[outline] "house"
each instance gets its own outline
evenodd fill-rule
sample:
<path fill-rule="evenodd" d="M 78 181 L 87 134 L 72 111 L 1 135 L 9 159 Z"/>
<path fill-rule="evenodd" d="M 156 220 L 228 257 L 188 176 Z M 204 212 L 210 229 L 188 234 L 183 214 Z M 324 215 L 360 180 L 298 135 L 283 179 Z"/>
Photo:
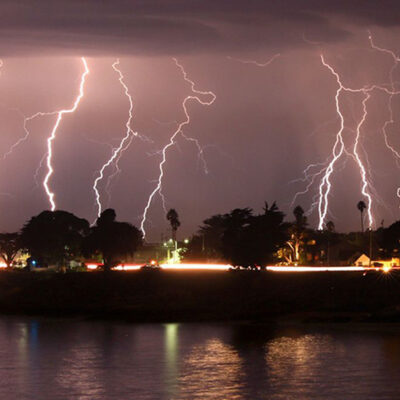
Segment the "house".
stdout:
<path fill-rule="evenodd" d="M 354 265 L 359 266 L 367 267 L 372 266 L 381 267 L 386 268 L 384 267 L 390 268 L 396 266 L 400 266 L 400 258 L 394 257 L 390 259 L 380 260 L 370 260 L 370 259 L 367 255 L 363 254 L 357 258 Z"/>

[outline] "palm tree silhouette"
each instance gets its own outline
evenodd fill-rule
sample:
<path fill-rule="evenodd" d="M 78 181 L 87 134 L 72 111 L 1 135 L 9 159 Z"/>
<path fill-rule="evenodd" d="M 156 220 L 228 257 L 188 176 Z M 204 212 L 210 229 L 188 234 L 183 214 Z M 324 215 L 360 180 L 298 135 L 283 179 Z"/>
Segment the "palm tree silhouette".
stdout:
<path fill-rule="evenodd" d="M 177 230 L 180 225 L 179 217 L 178 214 L 175 209 L 170 209 L 167 214 L 166 217 L 167 219 L 170 223 L 172 230 L 172 238 L 176 243 L 176 234 Z"/>
<path fill-rule="evenodd" d="M 364 201 L 359 201 L 357 204 L 357 208 L 360 212 L 361 216 L 361 231 L 364 232 L 363 215 L 364 210 L 366 209 L 366 205 Z"/>

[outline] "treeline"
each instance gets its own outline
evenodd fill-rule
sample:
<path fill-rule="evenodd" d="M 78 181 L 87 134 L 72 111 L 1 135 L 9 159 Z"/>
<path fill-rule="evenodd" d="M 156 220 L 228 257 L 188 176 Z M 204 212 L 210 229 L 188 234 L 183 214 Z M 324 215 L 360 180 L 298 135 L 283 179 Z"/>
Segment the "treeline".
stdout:
<path fill-rule="evenodd" d="M 249 208 L 236 209 L 227 214 L 218 214 L 204 220 L 197 233 L 192 237 L 185 254 L 185 260 L 190 261 L 201 261 L 214 260 L 227 261 L 236 266 L 254 267 L 274 263 L 289 265 L 348 265 L 354 263 L 359 256 L 364 253 L 376 260 L 400 256 L 400 220 L 385 228 L 381 227 L 374 231 L 363 229 L 363 214 L 365 207 L 359 202 L 356 207 L 361 213 L 361 231 L 348 233 L 342 233 L 336 232 L 334 223 L 329 220 L 323 230 L 312 229 L 309 225 L 303 209 L 299 205 L 293 209 L 293 217 L 291 221 L 285 221 L 285 215 L 280 211 L 274 202 L 270 208 L 266 202 L 262 213 L 256 214 Z"/>
<path fill-rule="evenodd" d="M 104 263 L 104 269 L 109 270 L 118 264 L 120 258 L 134 253 L 142 243 L 142 236 L 141 231 L 129 223 L 116 221 L 116 215 L 114 209 L 107 209 L 98 218 L 95 225 L 91 227 L 88 221 L 77 217 L 73 214 L 65 211 L 44 211 L 30 219 L 23 227 L 20 232 L 0 234 L 0 255 L 9 268 L 20 250 L 25 250 L 31 255 L 27 262 L 27 267 L 34 266 L 46 266 L 53 265 L 62 268 L 70 261 L 84 258 L 95 258 Z"/>
<path fill-rule="evenodd" d="M 364 208 L 359 201 L 357 208 L 361 214 L 361 232 L 337 233 L 333 222 L 329 221 L 323 230 L 315 230 L 310 227 L 303 209 L 299 206 L 295 207 L 291 221 L 285 221 L 285 215 L 274 202 L 271 206 L 265 203 L 262 213 L 256 214 L 249 208 L 239 208 L 225 214 L 218 214 L 204 220 L 197 233 L 179 250 L 186 261 L 221 261 L 244 267 L 262 267 L 273 262 L 289 265 L 350 265 L 363 253 L 370 255 L 376 259 L 398 257 L 400 252 L 400 220 L 386 228 L 382 227 L 374 231 L 363 232 L 363 214 Z M 86 220 L 65 211 L 44 211 L 30 219 L 23 227 L 20 232 L 0 234 L 0 256 L 8 266 L 12 265 L 19 251 L 23 250 L 29 253 L 28 266 L 45 266 L 54 265 L 61 268 L 73 260 L 94 259 L 103 264 L 106 271 L 111 269 L 129 256 L 133 256 L 143 243 L 142 231 L 130 223 L 117 221 L 115 211 L 107 208 L 92 227 Z M 165 215 L 171 226 L 172 241 L 175 241 L 180 222 L 177 211 L 172 209 Z"/>

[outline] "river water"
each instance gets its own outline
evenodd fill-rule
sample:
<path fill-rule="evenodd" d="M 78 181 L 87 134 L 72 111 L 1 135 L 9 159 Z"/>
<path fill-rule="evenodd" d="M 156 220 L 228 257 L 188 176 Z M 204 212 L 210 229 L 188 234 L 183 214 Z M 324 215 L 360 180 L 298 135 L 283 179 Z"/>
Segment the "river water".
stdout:
<path fill-rule="evenodd" d="M 269 399 L 274 400 L 337 400 L 396 400 L 400 399 L 400 326 L 348 325 L 277 327 L 243 324 L 129 324 L 110 322 L 89 322 L 85 321 L 0 317 L 0 399 L 75 400 L 115 399 L 154 400 L 174 399 L 179 400 L 243 400 Z"/>

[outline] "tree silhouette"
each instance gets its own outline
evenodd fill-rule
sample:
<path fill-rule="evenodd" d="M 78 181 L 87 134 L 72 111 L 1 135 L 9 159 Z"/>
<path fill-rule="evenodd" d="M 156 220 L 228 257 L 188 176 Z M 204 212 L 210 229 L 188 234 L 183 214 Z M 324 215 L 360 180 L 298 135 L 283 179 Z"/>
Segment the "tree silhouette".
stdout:
<path fill-rule="evenodd" d="M 335 226 L 333 222 L 334 221 L 328 221 L 326 224 L 326 230 L 329 232 L 334 232 L 335 230 Z"/>
<path fill-rule="evenodd" d="M 206 256 L 214 258 L 222 258 L 228 261 L 235 266 L 249 267 L 260 266 L 262 267 L 273 260 L 274 254 L 283 243 L 287 240 L 286 233 L 286 225 L 283 223 L 284 215 L 273 202 L 270 208 L 265 202 L 264 212 L 255 216 L 250 208 L 235 209 L 228 213 L 223 215 L 219 214 L 206 219 L 200 229 L 197 244 L 197 253 L 199 255 L 200 237 L 206 242 Z"/>
<path fill-rule="evenodd" d="M 89 230 L 89 223 L 85 219 L 77 218 L 74 214 L 64 211 L 59 210 L 55 211 L 44 211 L 38 215 L 30 219 L 24 226 L 21 231 L 21 240 L 22 244 L 30 253 L 33 258 L 39 259 L 45 263 L 50 264 L 54 264 L 60 267 L 64 265 L 66 261 L 80 256 L 81 245 L 83 238 Z"/>
<path fill-rule="evenodd" d="M 177 230 L 181 224 L 179 220 L 179 217 L 177 211 L 174 209 L 170 209 L 166 215 L 167 220 L 169 221 L 172 229 L 172 238 L 175 242 L 176 240 L 176 236 Z"/>
<path fill-rule="evenodd" d="M 248 238 L 246 237 L 246 228 L 250 222 L 252 214 L 252 210 L 248 208 L 242 209 L 235 209 L 228 214 L 224 214 L 224 231 L 222 237 L 222 252 L 224 257 L 233 263 L 233 265 L 240 265 L 244 266 L 247 264 L 245 250 L 248 244 Z"/>
<path fill-rule="evenodd" d="M 293 263 L 297 263 L 300 261 L 300 257 L 303 252 L 303 250 L 307 234 L 306 229 L 308 224 L 307 222 L 307 218 L 304 214 L 304 211 L 301 206 L 296 206 L 293 211 L 293 214 L 296 220 L 290 225 L 288 230 L 289 234 L 289 240 L 286 242 L 290 250 L 285 257 L 289 262 Z"/>
<path fill-rule="evenodd" d="M 363 202 L 362 200 L 357 203 L 357 208 L 360 212 L 361 218 L 361 232 L 364 232 L 363 213 L 366 208 L 366 205 L 364 201 Z"/>
<path fill-rule="evenodd" d="M 20 234 L 16 232 L 17 233 L 0 233 L 0 256 L 6 264 L 8 268 L 10 268 L 18 252 L 22 247 L 20 238 Z"/>
<path fill-rule="evenodd" d="M 133 255 L 142 242 L 142 234 L 140 230 L 129 223 L 116 221 L 116 215 L 114 209 L 106 209 L 96 221 L 96 225 L 90 228 L 90 232 L 83 242 L 83 253 L 87 256 L 100 255 L 103 259 L 104 269 L 108 271 L 119 263 L 120 259 L 127 255 Z"/>

